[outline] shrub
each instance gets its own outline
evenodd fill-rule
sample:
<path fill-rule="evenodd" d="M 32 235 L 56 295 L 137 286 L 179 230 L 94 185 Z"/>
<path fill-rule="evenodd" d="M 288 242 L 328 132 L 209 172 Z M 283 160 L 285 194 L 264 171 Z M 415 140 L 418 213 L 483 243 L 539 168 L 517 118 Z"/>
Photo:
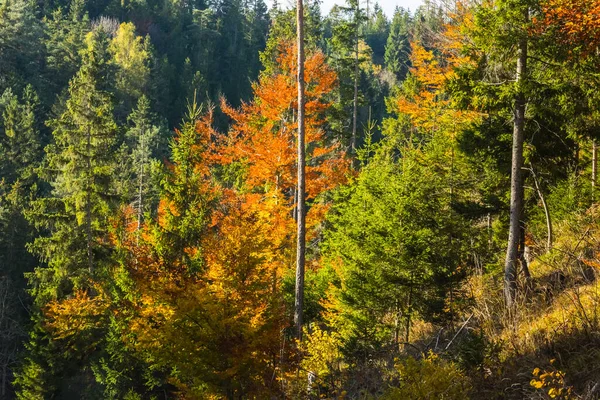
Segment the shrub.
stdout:
<path fill-rule="evenodd" d="M 388 389 L 381 399 L 388 400 L 464 400 L 469 398 L 469 393 L 471 389 L 471 384 L 469 378 L 465 376 L 458 366 L 454 363 L 443 359 L 430 352 L 428 356 L 420 360 L 410 357 L 396 364 L 396 369 L 398 373 L 399 386 Z"/>

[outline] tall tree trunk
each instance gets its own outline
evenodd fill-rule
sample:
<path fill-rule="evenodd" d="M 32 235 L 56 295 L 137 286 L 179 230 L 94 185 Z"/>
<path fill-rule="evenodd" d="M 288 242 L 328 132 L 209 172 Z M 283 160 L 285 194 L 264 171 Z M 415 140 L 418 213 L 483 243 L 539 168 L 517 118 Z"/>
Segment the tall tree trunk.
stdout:
<path fill-rule="evenodd" d="M 86 231 L 87 241 L 86 246 L 88 262 L 88 267 L 90 273 L 93 268 L 92 240 L 91 201 L 91 197 L 92 183 L 90 180 L 94 178 L 91 176 L 92 172 L 91 161 L 91 133 L 88 125 L 87 134 L 87 156 L 86 163 L 88 178 L 87 187 L 85 212 L 86 214 Z"/>
<path fill-rule="evenodd" d="M 504 286 L 505 298 L 507 307 L 512 307 L 516 298 L 517 290 L 517 266 L 519 254 L 519 249 L 521 222 L 521 218 L 523 203 L 523 183 L 522 179 L 523 151 L 525 116 L 526 100 L 523 91 L 522 84 L 526 76 L 527 70 L 527 39 L 524 38 L 519 41 L 516 74 L 516 84 L 518 89 L 514 104 L 514 116 L 513 133 L 511 179 L 510 219 L 508 243 L 505 264 Z M 528 21 L 529 15 L 528 10 L 525 10 L 525 21 Z"/>
<path fill-rule="evenodd" d="M 592 142 L 592 175 L 591 179 L 592 193 L 592 200 L 595 200 L 595 189 L 597 177 L 597 146 L 595 138 Z"/>
<path fill-rule="evenodd" d="M 303 0 L 297 0 L 297 24 L 298 74 L 297 78 L 298 84 L 298 103 L 297 162 L 297 246 L 296 269 L 295 301 L 294 320 L 298 339 L 302 340 L 303 309 L 304 287 L 305 259 L 305 239 L 306 235 L 305 216 L 305 107 L 304 88 L 305 84 L 304 79 L 304 35 Z"/>
<path fill-rule="evenodd" d="M 142 220 L 144 206 L 143 208 L 143 194 L 145 167 L 144 169 L 145 160 L 145 156 L 143 153 L 140 163 L 140 167 L 138 181 L 138 188 L 137 211 L 137 218 L 136 241 L 136 246 L 139 246 L 139 239 Z M 144 141 L 144 136 L 145 130 L 144 128 L 141 138 L 141 146 L 142 152 L 145 146 Z"/>
<path fill-rule="evenodd" d="M 359 68 L 359 2 L 358 0 L 356 4 L 355 17 L 356 26 L 355 41 L 355 48 L 354 83 L 353 108 L 353 115 L 351 147 L 352 154 L 355 154 L 357 142 L 357 123 L 358 101 L 358 90 Z"/>

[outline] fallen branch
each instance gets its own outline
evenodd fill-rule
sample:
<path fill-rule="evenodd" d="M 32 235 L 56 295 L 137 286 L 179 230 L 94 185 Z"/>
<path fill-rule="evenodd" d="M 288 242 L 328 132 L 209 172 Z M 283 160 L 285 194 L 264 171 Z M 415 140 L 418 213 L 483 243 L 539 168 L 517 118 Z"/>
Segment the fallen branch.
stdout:
<path fill-rule="evenodd" d="M 465 327 L 473 316 L 474 314 L 472 313 L 464 323 L 458 331 L 450 341 L 446 347 L 445 350 L 448 350 L 450 346 L 456 338 L 461 332 Z"/>

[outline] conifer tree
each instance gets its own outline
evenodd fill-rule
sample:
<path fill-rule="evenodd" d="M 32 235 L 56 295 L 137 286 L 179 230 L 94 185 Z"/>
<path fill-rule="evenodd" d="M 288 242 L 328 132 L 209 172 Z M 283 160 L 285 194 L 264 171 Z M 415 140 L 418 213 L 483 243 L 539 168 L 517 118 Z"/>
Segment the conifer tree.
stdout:
<path fill-rule="evenodd" d="M 385 45 L 390 33 L 390 24 L 381 7 L 376 2 L 372 15 L 369 15 L 368 18 L 365 35 L 365 41 L 373 51 L 373 57 L 376 64 L 382 65 L 384 61 Z"/>
<path fill-rule="evenodd" d="M 116 144 L 116 126 L 113 120 L 111 99 L 107 93 L 99 89 L 100 82 L 111 79 L 107 74 L 106 65 L 108 61 L 107 41 L 101 30 L 86 35 L 86 48 L 82 53 L 83 65 L 69 85 L 69 97 L 62 115 L 49 123 L 53 130 L 54 143 L 47 148 L 48 163 L 43 175 L 52 185 L 52 196 L 35 203 L 33 221 L 40 227 L 51 230 L 51 236 L 38 238 L 33 246 L 37 255 L 52 266 L 54 277 L 74 281 L 94 271 L 105 250 L 102 239 L 106 234 L 106 218 L 111 209 L 111 175 L 113 171 L 113 151 Z M 53 288 L 53 297 L 59 294 L 58 285 Z M 58 219 L 53 215 L 64 215 Z"/>
<path fill-rule="evenodd" d="M 153 157 L 160 140 L 161 128 L 153 124 L 153 117 L 150 110 L 150 104 L 146 96 L 141 96 L 138 102 L 137 108 L 133 111 L 129 117 L 132 127 L 128 130 L 126 134 L 131 150 L 130 154 L 132 170 L 131 179 L 133 188 L 131 196 L 136 214 L 137 218 L 137 229 L 139 230 L 143 221 L 144 214 L 150 211 L 150 207 L 153 203 L 153 198 L 156 194 L 156 190 L 153 186 L 152 173 L 157 160 Z"/>
<path fill-rule="evenodd" d="M 281 43 L 296 40 L 296 17 L 295 9 L 284 11 L 272 8 L 271 25 L 265 48 L 260 54 L 260 59 L 263 69 L 262 74 L 272 75 L 281 71 L 277 62 L 280 55 Z M 323 24 L 318 1 L 312 0 L 305 2 L 305 8 L 304 6 L 305 44 L 307 51 L 312 51 L 318 49 L 323 50 L 324 45 L 323 40 Z"/>
<path fill-rule="evenodd" d="M 85 45 L 85 37 L 91 28 L 89 19 L 84 7 L 85 7 L 84 1 L 76 0 L 70 3 L 68 10 L 58 8 L 52 12 L 45 22 L 47 37 L 45 41 L 46 53 L 46 61 L 48 65 L 48 73 L 50 76 L 54 91 L 59 92 L 63 90 L 79 69 L 81 65 L 81 52 Z"/>
<path fill-rule="evenodd" d="M 42 53 L 41 38 L 43 34 L 40 22 L 36 17 L 37 4 L 33 1 L 27 0 L 1 0 L 0 5 L 0 93 L 11 87 L 17 90 L 23 90 L 28 82 L 38 89 L 41 85 L 40 78 Z"/>
<path fill-rule="evenodd" d="M 7 89 L 0 98 L 0 115 L 2 119 L 0 130 L 3 134 L 0 144 L 0 175 L 5 179 L 6 183 L 12 184 L 18 179 L 22 180 L 31 186 L 35 174 L 34 168 L 40 162 L 41 154 L 41 139 L 35 111 L 39 111 L 39 99 L 31 86 L 27 86 L 23 93 L 22 103 L 11 89 Z"/>
<path fill-rule="evenodd" d="M 390 27 L 390 31 L 385 48 L 385 55 L 384 57 L 386 69 L 394 74 L 396 78 L 400 82 L 404 80 L 408 72 L 410 66 L 409 62 L 410 54 L 409 28 L 410 18 L 410 14 L 402 8 L 396 8 L 394 14 Z"/>
<path fill-rule="evenodd" d="M 26 339 L 28 314 L 20 304 L 26 284 L 23 274 L 31 271 L 35 264 L 35 260 L 25 247 L 32 240 L 33 230 L 24 217 L 24 211 L 38 192 L 38 180 L 34 170 L 41 160 L 41 143 L 36 114 L 39 110 L 37 96 L 29 85 L 25 90 L 21 99 L 8 88 L 0 98 L 0 183 L 0 300 L 0 343 L 0 396 L 9 398 L 11 393 L 10 384 L 22 350 L 22 341 Z"/>
<path fill-rule="evenodd" d="M 343 125 L 339 128 L 342 132 L 349 131 L 348 146 L 351 153 L 355 153 L 358 143 L 358 126 L 359 88 L 361 77 L 360 63 L 366 60 L 360 55 L 360 44 L 364 36 L 363 25 L 366 18 L 358 0 L 348 0 L 345 6 L 336 7 L 334 24 L 332 29 L 331 48 L 333 63 L 340 79 L 338 104 Z"/>
<path fill-rule="evenodd" d="M 271 22 L 269 18 L 267 6 L 263 0 L 255 0 L 251 3 L 251 7 L 248 11 L 246 17 L 248 25 L 246 36 L 248 42 L 250 59 L 246 61 L 249 63 L 248 73 L 249 77 L 253 81 L 257 79 L 262 68 L 259 55 L 266 48 L 267 34 L 268 34 Z"/>
<path fill-rule="evenodd" d="M 472 33 L 475 43 L 481 52 L 485 52 L 487 61 L 484 66 L 488 68 L 498 68 L 504 78 L 510 76 L 510 83 L 506 80 L 496 83 L 497 88 L 487 93 L 483 92 L 482 98 L 491 111 L 505 119 L 511 120 L 512 129 L 511 178 L 510 184 L 509 221 L 507 247 L 504 268 L 504 295 L 507 307 L 513 307 L 517 295 L 519 266 L 525 279 L 529 279 L 529 270 L 523 255 L 525 250 L 524 233 L 525 227 L 524 200 L 524 147 L 527 116 L 525 114 L 528 97 L 534 96 L 533 87 L 527 83 L 533 75 L 530 71 L 535 69 L 530 59 L 535 50 L 530 49 L 530 43 L 535 32 L 529 28 L 530 10 L 536 9 L 536 1 L 515 2 L 511 0 L 505 0 L 492 7 L 477 7 Z M 499 79 L 498 74 L 487 79 Z M 501 103 L 496 99 L 502 99 Z"/>
<path fill-rule="evenodd" d="M 111 79 L 107 71 L 108 54 L 107 50 L 108 40 L 101 30 L 86 35 L 86 47 L 82 52 L 82 66 L 69 85 L 69 95 L 62 114 L 48 124 L 53 128 L 53 143 L 46 147 L 47 160 L 41 169 L 41 177 L 51 185 L 49 196 L 36 199 L 27 213 L 27 217 L 41 233 L 31 244 L 31 250 L 40 259 L 40 264 L 29 277 L 35 304 L 34 315 L 35 327 L 30 333 L 27 356 L 16 382 L 19 398 L 38 398 L 51 395 L 63 382 L 54 382 L 56 373 L 75 366 L 66 361 L 77 355 L 66 349 L 64 355 L 57 344 L 49 340 L 46 316 L 42 311 L 49 302 L 63 299 L 76 291 L 93 291 L 92 278 L 101 275 L 112 252 L 107 244 L 108 219 L 112 211 L 111 186 L 117 130 L 112 115 L 112 106 L 110 96 L 100 89 L 102 81 Z"/>
<path fill-rule="evenodd" d="M 331 39 L 331 43 L 334 60 L 340 81 L 340 103 L 345 104 L 352 104 L 351 110 L 347 111 L 348 121 L 346 125 L 351 132 L 349 143 L 349 147 L 353 153 L 357 147 L 358 111 L 358 89 L 360 78 L 360 70 L 359 65 L 361 61 L 359 50 L 359 44 L 364 35 L 363 26 L 365 19 L 359 0 L 348 0 L 346 5 L 338 8 L 337 14 L 338 19 L 333 27 L 333 35 Z"/>

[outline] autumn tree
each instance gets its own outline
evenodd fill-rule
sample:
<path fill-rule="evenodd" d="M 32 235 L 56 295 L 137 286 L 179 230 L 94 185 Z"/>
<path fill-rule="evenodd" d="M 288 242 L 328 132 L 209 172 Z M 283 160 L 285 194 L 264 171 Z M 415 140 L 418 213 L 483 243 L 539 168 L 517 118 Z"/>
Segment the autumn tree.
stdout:
<path fill-rule="evenodd" d="M 542 16 L 535 21 L 538 29 L 546 30 L 552 34 L 553 38 L 558 39 L 560 43 L 568 48 L 570 53 L 581 56 L 590 55 L 596 52 L 600 41 L 600 25 L 597 20 L 600 15 L 600 2 L 596 1 L 580 1 L 548 0 L 541 2 Z"/>
<path fill-rule="evenodd" d="M 109 51 L 112 57 L 112 61 L 117 67 L 116 75 L 115 90 L 117 95 L 118 103 L 116 107 L 118 117 L 125 120 L 125 116 L 131 112 L 140 97 L 148 92 L 149 79 L 150 73 L 150 64 L 152 56 L 150 46 L 149 38 L 144 38 L 136 35 L 134 23 L 122 23 L 117 30 L 109 46 Z"/>
<path fill-rule="evenodd" d="M 135 349 L 141 358 L 153 363 L 158 368 L 176 368 L 171 380 L 180 391 L 191 397 L 222 396 L 229 398 L 279 392 L 277 381 L 273 379 L 279 368 L 279 338 L 285 322 L 280 289 L 277 283 L 280 266 L 277 261 L 279 249 L 270 241 L 271 217 L 256 204 L 219 185 L 210 175 L 214 160 L 210 145 L 215 133 L 210 112 L 201 116 L 197 108 L 192 106 L 188 120 L 176 135 L 172 147 L 172 159 L 164 176 L 157 220 L 147 220 L 139 237 L 134 213 L 124 211 L 124 234 L 117 238 L 117 246 L 125 252 L 121 262 L 130 273 L 137 285 L 136 316 L 129 321 L 129 326 L 134 335 L 126 339 L 125 345 Z"/>
<path fill-rule="evenodd" d="M 298 104 L 296 80 L 297 71 L 295 53 L 295 47 L 284 42 L 281 47 L 278 65 L 280 72 L 269 75 L 263 75 L 259 83 L 254 86 L 255 96 L 253 103 L 245 104 L 238 110 L 226 106 L 222 107 L 234 122 L 228 136 L 223 136 L 215 152 L 224 169 L 231 172 L 234 167 L 238 170 L 237 193 L 257 209 L 268 213 L 272 228 L 268 234 L 272 247 L 281 249 L 282 255 L 274 260 L 278 265 L 278 281 L 289 269 L 285 256 L 294 245 L 289 234 L 295 224 L 294 220 L 300 209 L 297 205 L 298 194 L 296 187 L 299 176 L 297 171 L 295 137 L 297 133 L 295 115 Z M 327 65 L 323 54 L 317 51 L 308 56 L 305 65 L 305 107 L 306 161 L 307 239 L 313 239 L 329 205 L 322 200 L 322 194 L 343 182 L 348 171 L 348 164 L 337 142 L 326 136 L 324 113 L 330 106 L 328 99 L 335 81 L 335 75 Z"/>

